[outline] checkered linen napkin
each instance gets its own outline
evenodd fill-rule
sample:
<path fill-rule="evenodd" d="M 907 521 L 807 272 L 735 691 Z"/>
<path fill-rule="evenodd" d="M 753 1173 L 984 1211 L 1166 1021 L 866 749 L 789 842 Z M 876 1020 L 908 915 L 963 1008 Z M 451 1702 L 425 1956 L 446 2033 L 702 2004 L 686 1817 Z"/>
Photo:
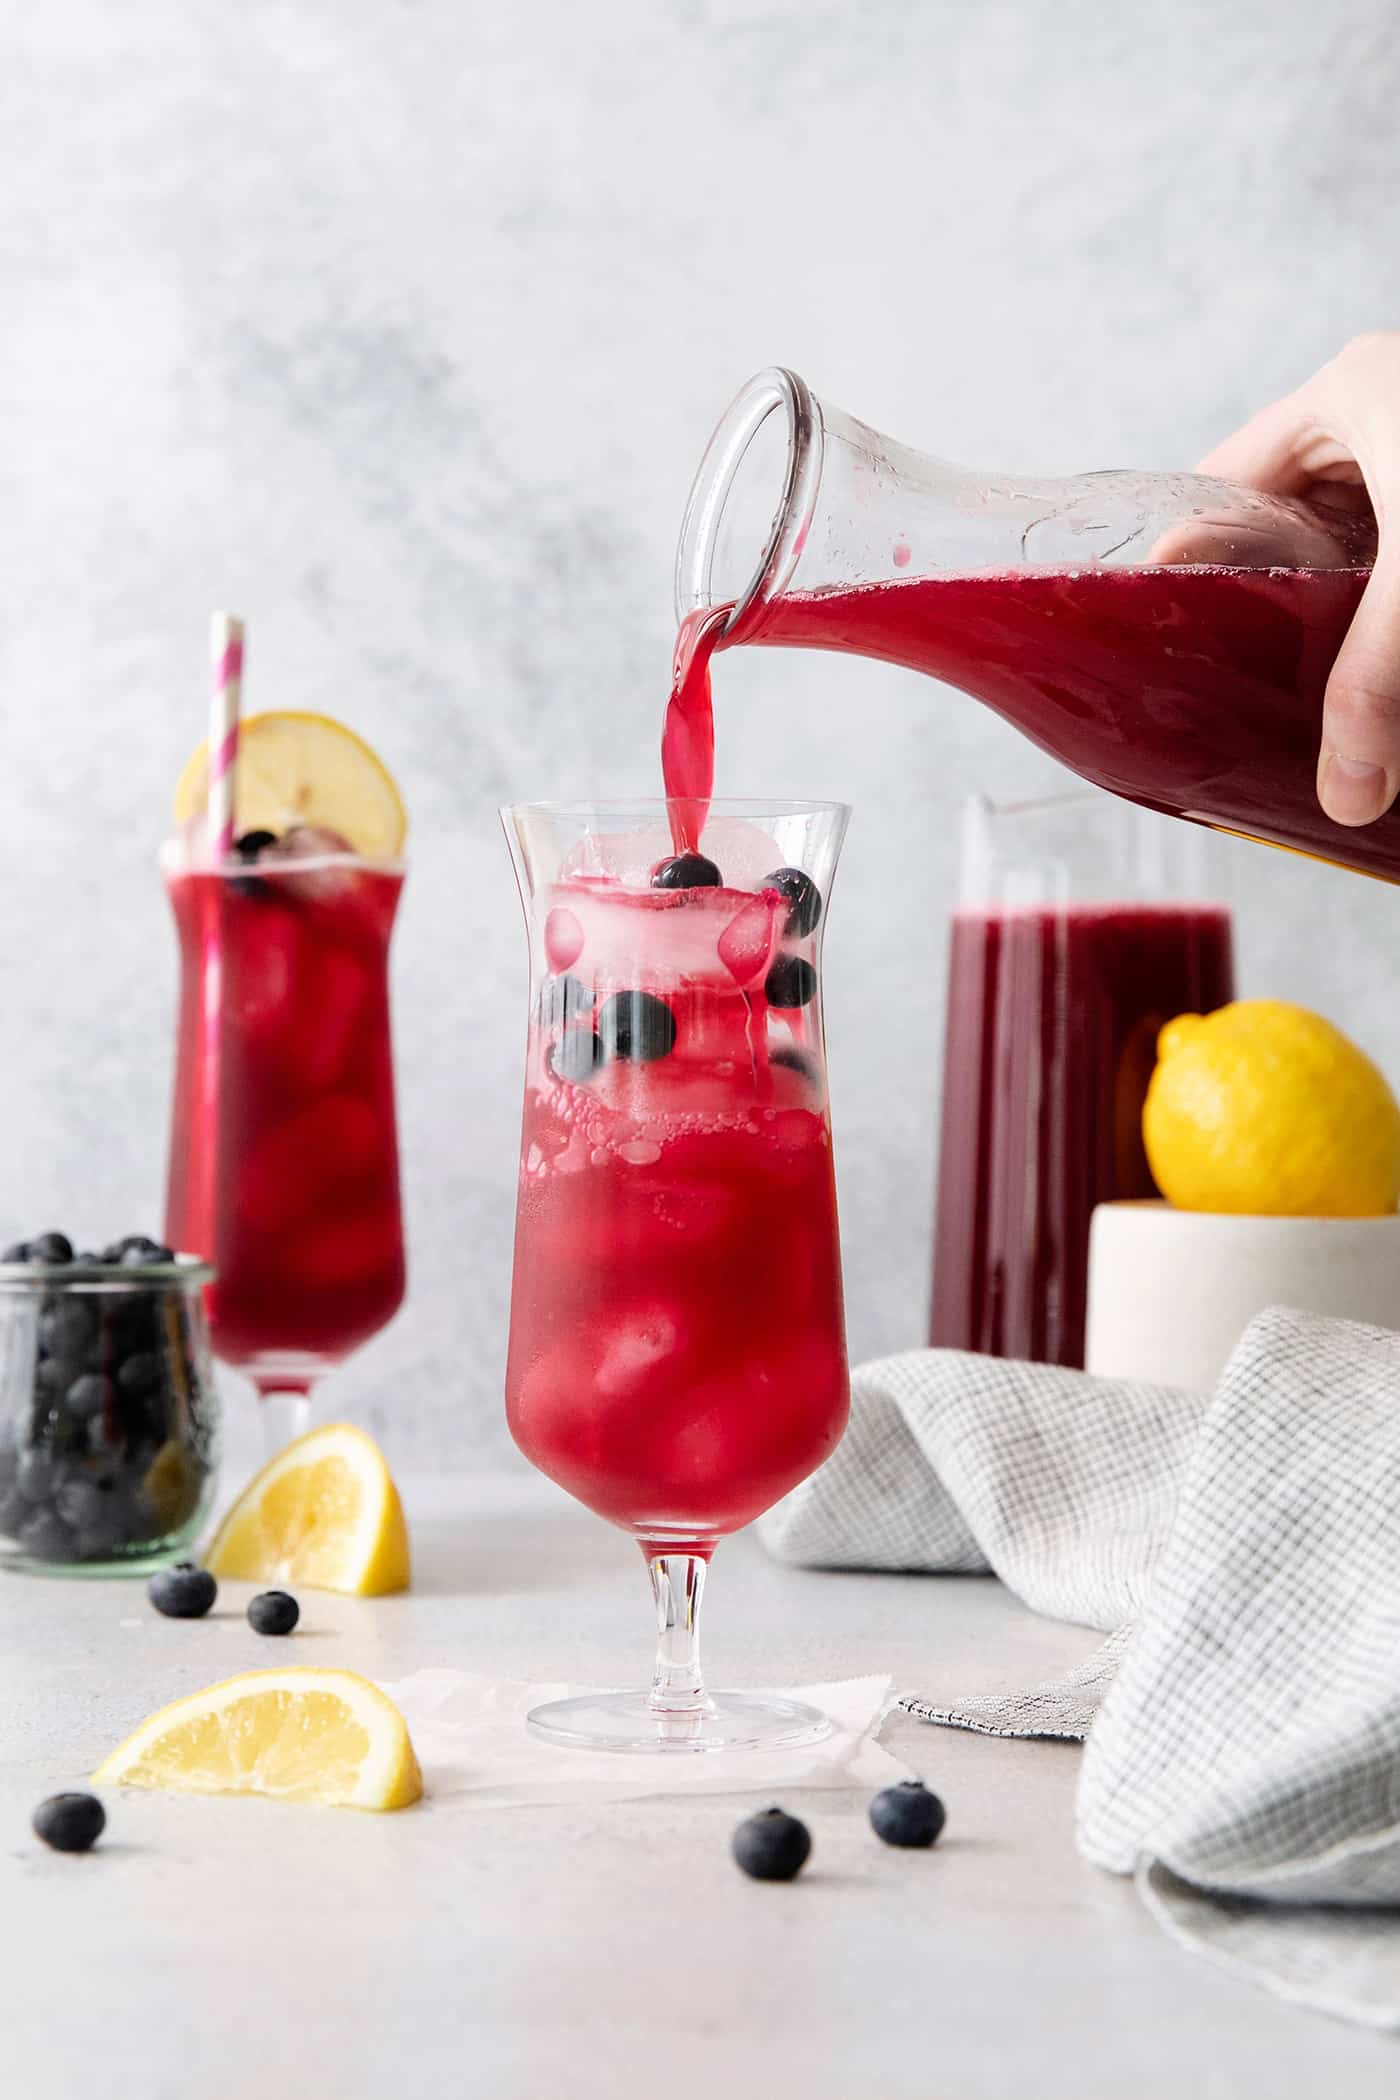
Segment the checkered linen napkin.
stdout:
<path fill-rule="evenodd" d="M 1091 1862 L 1135 1877 L 1149 1908 L 1181 1942 L 1288 1998 L 1379 2028 L 1400 2028 L 1400 1334 L 1275 1309 L 1251 1323 L 1212 1398 L 1029 1365 L 927 1350 L 885 1360 L 856 1375 L 851 1430 L 832 1460 L 765 1520 L 765 1540 L 778 1557 L 804 1565 L 995 1572 L 1034 1610 L 1113 1631 L 1111 1640 L 1071 1677 L 993 1698 L 951 1702 L 907 1695 L 901 1703 L 927 1720 L 1009 1735 L 1088 1736 L 1078 1796 L 1078 1847 Z"/>

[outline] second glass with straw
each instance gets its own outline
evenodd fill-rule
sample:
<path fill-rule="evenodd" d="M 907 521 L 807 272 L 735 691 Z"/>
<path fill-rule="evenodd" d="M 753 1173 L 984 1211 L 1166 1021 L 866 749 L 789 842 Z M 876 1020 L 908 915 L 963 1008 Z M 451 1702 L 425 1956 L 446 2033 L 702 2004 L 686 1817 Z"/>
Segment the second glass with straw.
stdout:
<path fill-rule="evenodd" d="M 171 1243 L 209 1259 L 218 1273 L 207 1294 L 214 1354 L 247 1375 L 258 1390 L 270 1450 L 307 1427 L 311 1386 L 393 1318 L 405 1290 L 388 978 L 389 948 L 402 886 L 402 810 L 392 783 L 371 752 L 340 725 L 320 716 L 267 714 L 240 723 L 242 629 L 221 617 L 214 622 L 211 735 L 181 784 L 181 829 L 164 855 L 164 872 L 181 949 L 179 1034 L 168 1172 L 166 1233 Z"/>

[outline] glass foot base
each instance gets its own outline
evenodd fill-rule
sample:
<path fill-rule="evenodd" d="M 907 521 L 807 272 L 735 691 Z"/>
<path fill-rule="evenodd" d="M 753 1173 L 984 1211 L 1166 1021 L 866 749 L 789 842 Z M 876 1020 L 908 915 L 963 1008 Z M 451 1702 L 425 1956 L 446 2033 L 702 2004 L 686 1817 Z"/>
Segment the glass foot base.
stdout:
<path fill-rule="evenodd" d="M 537 1707 L 527 1715 L 527 1727 L 540 1740 L 568 1747 L 629 1753 L 689 1754 L 726 1750 L 786 1750 L 818 1743 L 831 1734 L 834 1726 L 826 1714 L 801 1702 L 764 1694 L 714 1693 L 693 1711 L 658 1712 L 645 1693 L 589 1693 Z"/>

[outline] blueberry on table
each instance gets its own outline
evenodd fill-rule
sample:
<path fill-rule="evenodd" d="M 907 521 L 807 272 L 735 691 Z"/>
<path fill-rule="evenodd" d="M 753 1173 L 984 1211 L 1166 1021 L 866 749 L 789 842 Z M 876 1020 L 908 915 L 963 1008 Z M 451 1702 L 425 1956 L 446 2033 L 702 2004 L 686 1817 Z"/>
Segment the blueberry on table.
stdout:
<path fill-rule="evenodd" d="M 706 856 L 697 852 L 680 853 L 662 862 L 651 872 L 650 887 L 663 890 L 683 890 L 723 886 L 720 868 Z"/>
<path fill-rule="evenodd" d="M 910 1780 L 884 1789 L 873 1798 L 869 1812 L 871 1824 L 877 1835 L 887 1844 L 902 1848 L 927 1848 L 934 1844 L 945 1825 L 946 1813 L 942 1801 L 919 1780 Z"/>
<path fill-rule="evenodd" d="M 575 1027 L 567 1029 L 549 1049 L 546 1060 L 554 1077 L 571 1084 L 582 1084 L 591 1077 L 599 1060 L 598 1040 L 590 1028 Z"/>
<path fill-rule="evenodd" d="M 606 1060 L 617 1058 L 637 1062 L 654 1061 L 668 1056 L 675 1046 L 677 1027 L 674 1013 L 664 999 L 642 991 L 623 991 L 612 995 L 599 1009 L 597 1027 L 600 1056 Z"/>
<path fill-rule="evenodd" d="M 299 1620 L 299 1605 L 294 1597 L 283 1591 L 273 1590 L 255 1596 L 247 1605 L 247 1619 L 254 1631 L 267 1636 L 285 1636 L 293 1631 Z"/>
<path fill-rule="evenodd" d="M 6 1264 L 28 1264 L 32 1258 L 30 1244 L 26 1241 L 20 1241 L 7 1245 L 0 1255 L 0 1261 Z"/>
<path fill-rule="evenodd" d="M 539 1018 L 543 1027 L 568 1027 L 577 1019 L 592 1010 L 593 992 L 576 977 L 566 972 L 549 976 L 542 986 L 539 1003 Z"/>
<path fill-rule="evenodd" d="M 186 1619 L 202 1617 L 210 1610 L 217 1596 L 217 1586 L 214 1576 L 186 1561 L 162 1570 L 152 1577 L 148 1586 L 148 1595 L 155 1609 L 164 1616 Z"/>
<path fill-rule="evenodd" d="M 71 1262 L 73 1257 L 72 1243 L 64 1234 L 57 1232 L 45 1232 L 29 1242 L 29 1260 L 49 1265 L 65 1265 Z"/>
<path fill-rule="evenodd" d="M 102 1804 L 93 1795 L 81 1792 L 66 1792 L 49 1797 L 36 1808 L 31 1819 L 32 1828 L 37 1837 L 54 1850 L 69 1853 L 81 1853 L 90 1850 L 105 1829 L 106 1818 Z"/>
<path fill-rule="evenodd" d="M 804 958 L 796 956 L 781 956 L 772 965 L 765 980 L 765 994 L 770 1005 L 780 1009 L 797 1009 L 809 1003 L 816 992 L 817 978 L 813 965 Z"/>
<path fill-rule="evenodd" d="M 733 1855 L 740 1868 L 752 1878 L 770 1881 L 790 1881 L 799 1873 L 810 1855 L 811 1841 L 807 1826 L 775 1805 L 746 1819 L 735 1829 L 731 1842 Z"/>
<path fill-rule="evenodd" d="M 819 889 L 805 872 L 793 867 L 782 867 L 765 877 L 760 887 L 764 889 L 777 889 L 791 906 L 784 925 L 784 934 L 794 937 L 804 937 L 814 931 L 821 918 L 823 902 Z"/>

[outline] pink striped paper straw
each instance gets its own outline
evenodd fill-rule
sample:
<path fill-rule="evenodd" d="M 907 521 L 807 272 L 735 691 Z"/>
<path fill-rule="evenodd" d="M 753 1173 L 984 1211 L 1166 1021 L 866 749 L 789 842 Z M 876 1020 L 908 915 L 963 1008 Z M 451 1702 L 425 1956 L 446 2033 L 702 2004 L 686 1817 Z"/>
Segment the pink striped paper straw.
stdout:
<path fill-rule="evenodd" d="M 215 612 L 211 619 L 211 658 L 212 674 L 208 747 L 207 823 L 211 856 L 217 865 L 231 853 L 235 834 L 235 798 L 244 643 L 244 622 L 230 614 Z"/>

